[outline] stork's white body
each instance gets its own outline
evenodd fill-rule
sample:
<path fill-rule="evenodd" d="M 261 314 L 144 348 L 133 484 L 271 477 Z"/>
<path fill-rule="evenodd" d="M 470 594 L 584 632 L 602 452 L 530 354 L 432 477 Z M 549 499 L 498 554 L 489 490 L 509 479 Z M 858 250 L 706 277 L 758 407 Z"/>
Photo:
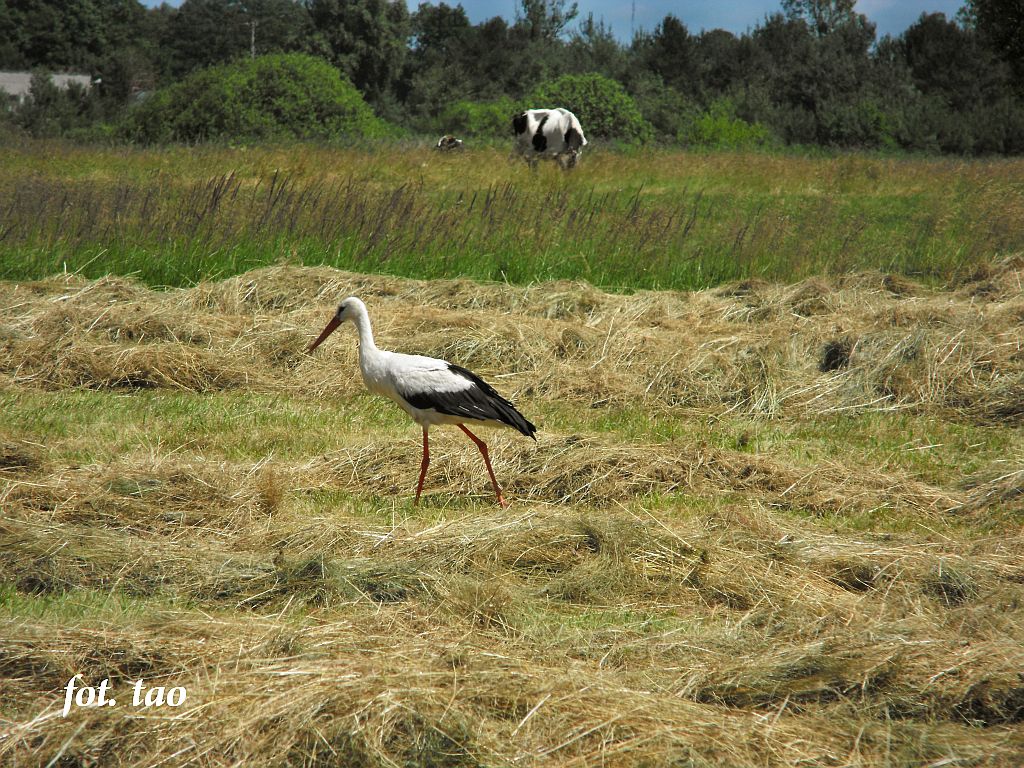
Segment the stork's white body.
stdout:
<path fill-rule="evenodd" d="M 368 333 L 365 337 L 360 327 L 360 345 L 359 350 L 360 368 L 364 383 L 369 391 L 389 398 L 397 404 L 420 426 L 461 423 L 459 418 L 441 413 L 433 408 L 417 408 L 403 397 L 399 392 L 456 392 L 467 389 L 473 385 L 467 380 L 451 374 L 445 361 L 424 356 L 392 352 L 372 347 L 373 339 Z"/>
<path fill-rule="evenodd" d="M 532 438 L 536 428 L 490 386 L 472 372 L 443 360 L 382 350 L 375 343 L 367 309 L 361 300 L 351 296 L 341 303 L 335 316 L 309 350 L 313 350 L 346 319 L 355 323 L 359 337 L 359 364 L 364 383 L 371 392 L 388 397 L 401 407 L 423 430 L 423 460 L 416 495 L 418 501 L 429 463 L 428 430 L 430 426 L 445 424 L 458 425 L 480 448 L 499 502 L 504 506 L 504 500 L 490 464 L 486 445 L 465 427 L 466 422 L 490 426 L 509 426 Z"/>

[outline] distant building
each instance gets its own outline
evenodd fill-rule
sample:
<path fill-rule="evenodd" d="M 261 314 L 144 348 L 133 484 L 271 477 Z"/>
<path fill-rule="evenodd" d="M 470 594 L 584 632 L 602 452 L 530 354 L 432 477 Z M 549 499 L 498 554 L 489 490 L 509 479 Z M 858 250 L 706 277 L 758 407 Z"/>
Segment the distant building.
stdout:
<path fill-rule="evenodd" d="M 32 72 L 12 72 L 0 71 L 0 91 L 19 102 L 23 101 L 30 94 Z M 91 89 L 92 79 L 89 75 L 81 74 L 51 74 L 51 80 L 58 88 L 65 89 L 72 83 L 76 83 L 87 90 Z"/>

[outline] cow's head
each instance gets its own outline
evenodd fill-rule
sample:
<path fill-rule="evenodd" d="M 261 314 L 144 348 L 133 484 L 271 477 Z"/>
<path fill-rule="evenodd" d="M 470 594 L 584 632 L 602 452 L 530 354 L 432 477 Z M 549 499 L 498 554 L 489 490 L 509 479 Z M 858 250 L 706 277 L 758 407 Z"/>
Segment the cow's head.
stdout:
<path fill-rule="evenodd" d="M 574 154 L 579 152 L 579 151 L 583 145 L 583 135 L 573 127 L 570 127 L 564 136 L 565 143 Z"/>
<path fill-rule="evenodd" d="M 526 132 L 528 125 L 528 117 L 526 111 L 515 116 L 512 121 L 513 130 L 517 136 Z"/>

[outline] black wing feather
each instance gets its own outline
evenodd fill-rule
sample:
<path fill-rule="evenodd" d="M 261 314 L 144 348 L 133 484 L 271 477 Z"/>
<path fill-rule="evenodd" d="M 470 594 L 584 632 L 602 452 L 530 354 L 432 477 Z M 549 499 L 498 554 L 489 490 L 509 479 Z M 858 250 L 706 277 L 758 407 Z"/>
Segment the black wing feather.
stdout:
<path fill-rule="evenodd" d="M 487 383 L 473 372 L 459 366 L 449 363 L 448 370 L 469 380 L 474 386 L 459 391 L 449 392 L 435 392 L 401 393 L 402 397 L 413 407 L 423 410 L 432 409 L 447 415 L 482 421 L 493 420 L 503 423 L 534 439 L 536 427 L 517 410 L 512 403 L 501 396 Z"/>

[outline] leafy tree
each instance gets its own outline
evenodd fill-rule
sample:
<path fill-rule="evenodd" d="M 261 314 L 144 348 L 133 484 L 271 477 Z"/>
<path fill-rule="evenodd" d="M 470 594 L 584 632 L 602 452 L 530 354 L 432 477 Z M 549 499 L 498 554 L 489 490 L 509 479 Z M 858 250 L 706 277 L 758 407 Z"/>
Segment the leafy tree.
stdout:
<path fill-rule="evenodd" d="M 560 39 L 571 21 L 578 16 L 578 4 L 574 2 L 566 8 L 566 0 L 520 0 L 520 4 L 517 10 L 517 25 L 527 30 L 530 40 L 551 42 Z"/>
<path fill-rule="evenodd" d="M 456 54 L 459 43 L 471 26 L 467 15 L 461 4 L 453 7 L 443 2 L 436 5 L 424 2 L 420 4 L 411 19 L 412 47 L 412 56 L 422 60 L 437 60 Z"/>
<path fill-rule="evenodd" d="M 471 100 L 489 102 L 501 98 L 518 97 L 544 79 L 549 60 L 543 55 L 539 58 L 523 51 L 535 50 L 524 27 L 509 25 L 498 16 L 472 27 L 461 7 L 452 8 L 443 4 L 435 7 L 423 4 L 412 17 L 413 44 L 397 89 L 416 125 L 435 131 L 441 113 L 452 103 Z"/>
<path fill-rule="evenodd" d="M 243 3 L 247 16 L 246 27 L 250 34 L 250 52 L 254 51 L 256 55 L 265 55 L 271 53 L 306 52 L 308 48 L 308 40 L 313 32 L 311 18 L 303 3 L 296 0 L 247 0 Z"/>
<path fill-rule="evenodd" d="M 547 78 L 547 74 L 557 63 L 560 43 L 531 42 L 526 28 L 519 25 L 510 26 L 499 16 L 476 25 L 466 37 L 462 56 L 467 65 L 469 94 L 476 98 L 495 99 L 504 96 L 519 98 Z"/>
<path fill-rule="evenodd" d="M 753 70 L 750 41 L 748 37 L 738 38 L 730 32 L 720 29 L 702 32 L 696 40 L 694 55 L 697 76 L 702 92 L 720 94 L 728 92 L 743 81 L 746 73 Z"/>
<path fill-rule="evenodd" d="M 1018 87 L 1024 79 L 1024 0 L 968 0 L 968 7 L 978 30 L 991 44 L 992 48 L 1012 67 L 1018 79 Z"/>
<path fill-rule="evenodd" d="M 155 62 L 167 58 L 166 51 L 160 49 L 160 31 L 151 21 L 169 17 L 169 8 L 147 12 L 137 0 L 72 0 L 68 2 L 53 0 L 0 0 L 0 67 L 14 69 L 41 68 L 50 70 L 77 71 L 95 76 L 96 83 L 87 93 L 88 110 L 77 106 L 78 111 L 98 119 L 115 117 L 133 93 L 156 84 L 159 72 Z M 49 105 L 56 110 L 62 96 Z M 59 131 L 65 136 L 70 129 L 66 126 Z"/>
<path fill-rule="evenodd" d="M 466 40 L 472 27 L 461 5 L 454 8 L 442 2 L 436 6 L 423 2 L 411 18 L 412 46 L 407 57 L 401 81 L 398 86 L 399 95 L 412 115 L 419 117 L 435 115 L 439 105 L 449 104 L 470 92 L 469 81 L 471 69 L 463 54 Z"/>
<path fill-rule="evenodd" d="M 386 0 L 308 0 L 308 7 L 316 38 L 315 51 L 324 55 L 348 77 L 358 89 L 372 101 L 379 101 L 384 94 L 393 90 L 401 75 L 410 33 L 409 15 L 405 3 Z"/>
<path fill-rule="evenodd" d="M 943 14 L 924 14 L 899 39 L 879 49 L 886 54 L 891 47 L 902 58 L 915 91 L 904 105 L 904 126 L 900 133 L 901 144 L 908 147 L 971 154 L 1018 151 L 1021 119 L 1024 106 L 1013 94 L 1014 76 L 1009 66 L 988 45 L 987 39 L 971 25 L 960 25 L 946 20 Z"/>
<path fill-rule="evenodd" d="M 18 45 L 22 60 L 31 66 L 51 69 L 68 67 L 79 63 L 80 56 L 76 56 L 70 31 L 65 24 L 82 8 L 77 4 L 71 5 L 67 10 L 66 18 L 57 5 L 43 0 L 9 0 L 8 5 L 14 25 L 18 30 Z M 91 26 L 95 29 L 95 24 L 80 23 L 73 26 L 81 27 Z"/>
<path fill-rule="evenodd" d="M 977 111 L 974 116 L 974 151 L 979 154 L 993 153 L 1015 155 L 1024 154 L 1024 101 L 1009 95 L 1005 95 L 987 105 L 985 109 Z"/>
<path fill-rule="evenodd" d="M 553 73 L 566 71 L 565 43 L 563 39 L 566 34 L 568 25 L 578 14 L 578 5 L 574 2 L 567 7 L 566 0 L 519 0 L 515 22 L 507 30 L 504 48 L 488 50 L 485 54 L 490 70 L 500 70 L 497 74 L 504 86 L 500 91 L 505 95 L 520 97 L 539 83 L 550 79 Z"/>
<path fill-rule="evenodd" d="M 815 74 L 815 41 L 805 23 L 774 13 L 760 26 L 755 29 L 753 35 L 754 43 L 765 64 L 758 71 L 760 84 L 769 95 L 768 111 L 758 116 L 770 123 L 786 143 L 815 143 L 817 135 L 816 109 L 819 98 L 816 91 Z"/>
<path fill-rule="evenodd" d="M 815 34 L 820 37 L 829 34 L 839 28 L 852 22 L 858 14 L 853 13 L 856 0 L 782 0 L 781 5 L 786 16 L 791 19 L 804 21 Z"/>
<path fill-rule="evenodd" d="M 619 83 L 597 74 L 583 75 L 565 75 L 542 85 L 533 92 L 530 102 L 535 107 L 563 107 L 573 112 L 580 121 L 588 140 L 593 137 L 619 140 L 630 143 L 644 143 L 653 137 L 652 127 L 642 116 L 635 102 Z"/>
<path fill-rule="evenodd" d="M 90 71 L 114 49 L 131 43 L 138 31 L 138 25 L 145 12 L 138 0 L 4 0 L 0 5 L 0 52 L 5 67 L 40 67 L 56 70 L 76 69 Z"/>
<path fill-rule="evenodd" d="M 577 30 L 571 33 L 567 49 L 566 62 L 573 73 L 596 72 L 615 79 L 621 79 L 624 75 L 627 67 L 626 52 L 616 39 L 611 28 L 602 21 L 595 22 L 593 14 L 588 14 Z"/>
<path fill-rule="evenodd" d="M 923 14 L 915 24 L 908 28 L 900 38 L 905 59 L 914 82 L 920 91 L 944 98 L 954 111 L 964 111 L 985 100 L 994 100 L 1005 85 L 1003 81 L 1008 74 L 992 54 L 981 45 L 976 33 L 947 20 L 943 13 Z"/>
<path fill-rule="evenodd" d="M 241 3 L 230 0 L 185 0 L 169 22 L 164 43 L 171 53 L 170 71 L 173 77 L 179 78 L 194 70 L 229 61 L 246 53 L 249 47 L 249 36 L 245 11 Z"/>
<path fill-rule="evenodd" d="M 22 21 L 21 14 L 11 8 L 6 0 L 0 0 L 0 69 L 11 70 L 17 70 L 22 69 L 29 65 L 23 52 L 25 45 L 25 27 Z"/>
<path fill-rule="evenodd" d="M 130 38 L 124 44 L 112 46 L 97 64 L 94 73 L 97 81 L 95 88 L 105 115 L 114 117 L 131 99 L 144 92 L 151 92 L 168 78 L 172 59 L 164 45 L 171 18 L 178 10 L 164 5 L 145 12 L 141 12 L 132 19 Z"/>
<path fill-rule="evenodd" d="M 186 0 L 168 20 L 164 44 L 171 52 L 170 72 L 176 78 L 199 68 L 229 61 L 239 56 L 303 50 L 311 34 L 310 18 L 304 7 L 293 0 Z"/>
<path fill-rule="evenodd" d="M 128 138 L 145 143 L 162 142 L 194 142 L 204 140 L 256 141 L 270 139 L 326 139 L 359 138 L 381 135 L 387 131 L 385 125 L 375 117 L 358 92 L 332 66 L 320 59 L 301 54 L 276 54 L 198 70 L 181 82 L 161 90 L 132 110 L 121 133 Z"/>
<path fill-rule="evenodd" d="M 696 103 L 674 89 L 666 86 L 659 76 L 649 72 L 632 75 L 630 80 L 629 91 L 635 100 L 642 115 L 651 125 L 657 140 L 673 144 L 687 131 L 701 111 Z"/>
<path fill-rule="evenodd" d="M 812 30 L 805 20 L 792 14 L 788 16 L 774 15 L 754 32 L 754 41 L 761 49 L 770 64 L 758 70 L 765 72 L 763 84 L 771 95 L 769 113 L 752 116 L 767 122 L 788 143 L 813 143 L 838 146 L 877 146 L 888 141 L 885 134 L 888 124 L 875 88 L 875 66 L 869 54 L 874 41 L 874 25 L 861 15 L 853 14 L 823 34 Z"/>
<path fill-rule="evenodd" d="M 686 26 L 675 15 L 667 15 L 656 28 L 652 36 L 641 47 L 642 55 L 649 69 L 660 76 L 666 84 L 683 93 L 695 93 L 698 86 L 696 48 L 696 40 L 690 35 Z"/>

